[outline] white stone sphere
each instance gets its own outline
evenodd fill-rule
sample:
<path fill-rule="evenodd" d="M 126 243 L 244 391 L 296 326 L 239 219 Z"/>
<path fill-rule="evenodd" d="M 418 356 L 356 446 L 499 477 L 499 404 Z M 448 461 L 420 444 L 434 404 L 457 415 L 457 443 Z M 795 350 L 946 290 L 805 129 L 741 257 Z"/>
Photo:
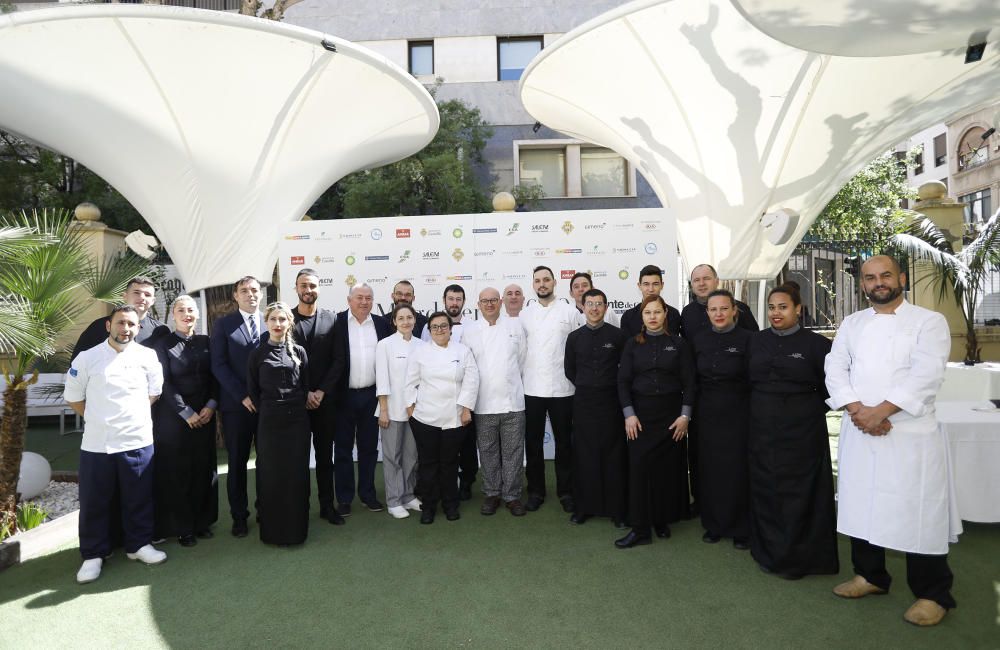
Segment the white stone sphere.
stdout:
<path fill-rule="evenodd" d="M 48 485 L 51 477 L 51 468 L 49 462 L 41 455 L 31 452 L 23 452 L 17 489 L 23 500 L 35 498 L 43 492 Z"/>

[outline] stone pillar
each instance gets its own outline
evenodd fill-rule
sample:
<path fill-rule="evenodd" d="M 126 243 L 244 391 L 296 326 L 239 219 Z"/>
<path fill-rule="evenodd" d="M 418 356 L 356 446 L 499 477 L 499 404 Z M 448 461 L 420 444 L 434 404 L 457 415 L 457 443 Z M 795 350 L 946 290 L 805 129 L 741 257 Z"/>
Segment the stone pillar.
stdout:
<path fill-rule="evenodd" d="M 513 213 L 516 208 L 516 201 L 513 195 L 508 192 L 499 192 L 494 197 L 492 201 L 494 213 L 500 212 Z"/>

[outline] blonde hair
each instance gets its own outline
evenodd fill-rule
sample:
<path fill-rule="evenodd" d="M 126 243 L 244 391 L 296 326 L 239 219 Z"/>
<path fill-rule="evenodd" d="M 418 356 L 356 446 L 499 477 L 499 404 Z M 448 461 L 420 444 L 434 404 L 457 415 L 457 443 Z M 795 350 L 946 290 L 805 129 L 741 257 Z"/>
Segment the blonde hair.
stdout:
<path fill-rule="evenodd" d="M 295 351 L 295 346 L 292 332 L 294 325 L 294 317 L 289 306 L 285 303 L 278 301 L 268 305 L 265 309 L 264 316 L 265 325 L 272 312 L 280 311 L 286 316 L 290 323 L 289 328 L 285 331 L 282 342 L 292 360 L 296 365 L 300 365 L 301 361 Z"/>
<path fill-rule="evenodd" d="M 173 314 L 173 312 L 179 303 L 184 302 L 188 302 L 192 304 L 195 308 L 196 313 L 200 316 L 200 311 L 198 303 L 193 297 L 187 294 L 183 294 L 176 297 L 173 301 L 170 307 L 170 313 Z"/>

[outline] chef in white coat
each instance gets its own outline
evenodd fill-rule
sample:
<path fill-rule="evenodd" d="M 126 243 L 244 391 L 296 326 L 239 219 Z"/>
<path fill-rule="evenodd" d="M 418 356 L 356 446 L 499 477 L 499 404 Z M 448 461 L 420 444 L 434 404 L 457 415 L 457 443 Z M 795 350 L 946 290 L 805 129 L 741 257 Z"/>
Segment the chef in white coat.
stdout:
<path fill-rule="evenodd" d="M 834 588 L 834 594 L 849 599 L 888 592 L 891 578 L 885 567 L 885 547 L 907 553 L 907 582 L 917 600 L 904 615 L 906 621 L 920 626 L 936 625 L 956 603 L 951 594 L 953 576 L 947 564 L 948 544 L 956 542 L 961 529 L 953 496 L 946 441 L 935 420 L 934 401 L 944 375 L 951 341 L 946 319 L 940 314 L 908 303 L 902 296 L 905 277 L 895 259 L 876 255 L 862 266 L 862 284 L 872 307 L 849 316 L 840 327 L 825 365 L 830 407 L 844 410 L 839 445 L 838 531 L 850 537 L 855 578 Z"/>

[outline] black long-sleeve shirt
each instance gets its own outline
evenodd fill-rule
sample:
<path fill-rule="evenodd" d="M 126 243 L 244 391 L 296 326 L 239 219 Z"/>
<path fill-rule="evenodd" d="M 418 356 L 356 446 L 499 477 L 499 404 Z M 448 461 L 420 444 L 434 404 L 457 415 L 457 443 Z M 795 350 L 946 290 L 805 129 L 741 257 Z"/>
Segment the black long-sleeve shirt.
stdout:
<path fill-rule="evenodd" d="M 644 343 L 638 343 L 634 336 L 627 339 L 620 363 L 618 378 L 619 400 L 624 410 L 630 410 L 633 403 L 633 394 L 651 396 L 681 393 L 685 412 L 690 412 L 695 402 L 696 392 L 696 375 L 694 359 L 690 346 L 678 336 L 666 334 L 657 336 L 646 334 Z"/>
<path fill-rule="evenodd" d="M 154 347 L 162 367 L 164 380 L 162 396 L 154 405 L 154 412 L 169 411 L 186 420 L 206 406 L 217 408 L 219 386 L 211 370 L 211 360 L 209 346 L 209 337 L 205 335 L 195 335 L 187 339 L 174 332 L 159 339 Z"/>
<path fill-rule="evenodd" d="M 728 332 L 702 331 L 694 339 L 693 344 L 697 370 L 699 390 L 719 389 L 746 392 L 750 389 L 748 375 L 748 363 L 750 343 L 753 335 L 750 331 L 736 327 Z"/>
<path fill-rule="evenodd" d="M 621 329 L 627 337 L 633 337 L 640 333 L 643 323 L 640 311 L 641 301 L 640 304 L 633 307 L 625 311 L 621 317 Z M 668 334 L 676 336 L 680 334 L 681 322 L 681 314 L 674 306 L 667 305 L 666 316 L 666 328 Z"/>
<path fill-rule="evenodd" d="M 564 363 L 565 376 L 577 387 L 611 388 L 617 385 L 619 363 L 626 339 L 624 333 L 617 327 L 606 323 L 595 329 L 585 325 L 570 333 L 567 338 Z"/>
<path fill-rule="evenodd" d="M 248 394 L 255 405 L 259 407 L 263 401 L 277 401 L 300 400 L 304 403 L 307 395 L 308 359 L 307 354 L 302 346 L 294 345 L 295 351 L 301 363 L 295 364 L 284 345 L 276 345 L 268 342 L 251 352 L 248 362 Z"/>
<path fill-rule="evenodd" d="M 768 329 L 753 335 L 750 343 L 749 376 L 753 390 L 769 393 L 794 394 L 817 392 L 827 397 L 824 366 L 825 358 L 832 346 L 832 342 L 820 335 L 803 328 L 789 335 L 781 336 Z"/>
<path fill-rule="evenodd" d="M 712 326 L 707 313 L 706 305 L 694 301 L 685 306 L 680 315 L 680 333 L 686 340 L 694 340 L 701 332 L 712 331 Z M 760 330 L 759 326 L 749 306 L 739 300 L 735 301 L 739 314 L 736 323 L 736 327 L 752 332 L 756 332 Z"/>

